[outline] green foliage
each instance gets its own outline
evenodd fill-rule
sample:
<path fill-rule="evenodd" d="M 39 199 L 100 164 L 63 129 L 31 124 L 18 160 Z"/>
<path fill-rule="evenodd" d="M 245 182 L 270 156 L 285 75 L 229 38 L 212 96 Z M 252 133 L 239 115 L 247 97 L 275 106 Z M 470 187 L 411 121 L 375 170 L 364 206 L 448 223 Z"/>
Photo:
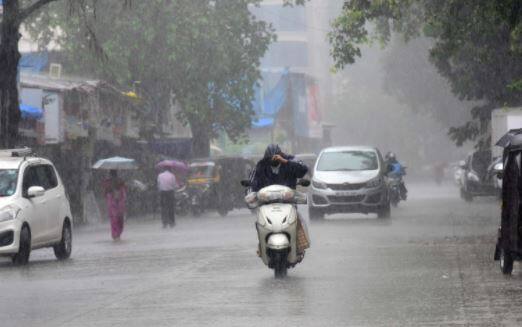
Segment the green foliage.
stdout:
<path fill-rule="evenodd" d="M 459 0 L 433 1 L 429 0 L 381 0 L 377 1 L 365 0 L 345 1 L 342 14 L 333 23 L 333 30 L 329 35 L 337 70 L 361 57 L 360 46 L 376 39 L 386 44 L 392 31 L 403 35 L 406 40 L 423 34 L 434 39 L 434 44 L 430 51 L 430 60 L 436 66 L 439 73 L 449 81 L 453 93 L 463 100 L 471 100 L 483 103 L 472 111 L 473 120 L 460 127 L 450 129 L 450 136 L 458 145 L 467 139 L 476 140 L 482 137 L 487 129 L 483 128 L 489 119 L 490 113 L 493 108 L 501 106 L 513 106 L 522 104 L 522 92 L 520 87 L 522 76 L 522 4 L 521 0 L 491 1 Z M 370 31 L 368 23 L 374 23 L 376 28 Z"/>
<path fill-rule="evenodd" d="M 274 34 L 269 24 L 257 20 L 250 13 L 248 7 L 259 4 L 259 0 L 196 1 L 184 0 L 149 0 L 145 1 L 133 1 L 129 7 L 113 1 L 96 1 L 90 9 L 91 25 L 80 24 L 79 20 L 68 15 L 68 7 L 62 3 L 55 5 L 34 19 L 29 29 L 44 45 L 57 36 L 55 30 L 60 30 L 58 42 L 67 55 L 69 63 L 74 66 L 74 73 L 107 79 L 124 87 L 129 87 L 136 81 L 140 81 L 140 88 L 147 99 L 151 110 L 160 121 L 166 118 L 162 114 L 173 96 L 183 107 L 178 117 L 183 123 L 191 126 L 195 138 L 210 139 L 220 130 L 225 130 L 231 139 L 236 140 L 242 137 L 250 124 L 255 83 L 260 79 L 259 66 L 261 58 L 274 38 Z M 102 61 L 89 50 L 89 32 L 91 28 L 103 52 Z"/>

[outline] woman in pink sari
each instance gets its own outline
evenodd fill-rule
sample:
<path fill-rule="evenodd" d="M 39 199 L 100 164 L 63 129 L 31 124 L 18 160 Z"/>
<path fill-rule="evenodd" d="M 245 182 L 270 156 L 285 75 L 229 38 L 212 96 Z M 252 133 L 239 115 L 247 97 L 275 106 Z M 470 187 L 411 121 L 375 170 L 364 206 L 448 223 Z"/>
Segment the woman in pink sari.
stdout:
<path fill-rule="evenodd" d="M 103 186 L 107 207 L 109 217 L 111 225 L 111 233 L 114 241 L 119 241 L 124 225 L 124 217 L 126 213 L 126 205 L 127 189 L 125 183 L 118 176 L 116 170 L 111 170 L 110 175 L 104 182 Z"/>

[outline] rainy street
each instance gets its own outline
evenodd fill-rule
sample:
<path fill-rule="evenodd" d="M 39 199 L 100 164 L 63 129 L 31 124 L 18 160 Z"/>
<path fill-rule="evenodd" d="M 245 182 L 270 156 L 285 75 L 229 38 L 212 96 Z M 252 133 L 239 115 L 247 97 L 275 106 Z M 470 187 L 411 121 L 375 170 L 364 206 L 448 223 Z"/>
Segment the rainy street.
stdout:
<path fill-rule="evenodd" d="M 391 220 L 380 220 L 372 216 L 336 215 L 310 225 L 313 243 L 303 263 L 290 271 L 286 280 L 277 280 L 255 255 L 256 236 L 251 215 L 247 210 L 235 211 L 224 219 L 212 213 L 199 218 L 188 217 L 179 219 L 174 230 L 162 230 L 158 221 L 128 222 L 121 243 L 112 243 L 107 226 L 87 226 L 76 229 L 72 260 L 58 263 L 49 249 L 34 252 L 27 267 L 14 267 L 6 261 L 0 262 L 0 294 L 10 294 L 0 299 L 0 319 L 2 326 L 260 326 L 283 324 L 289 326 L 392 326 L 451 325 L 516 326 L 522 324 L 522 271 L 516 264 L 512 278 L 503 277 L 492 258 L 496 232 L 498 204 L 494 198 L 482 198 L 468 204 L 458 198 L 457 189 L 452 185 L 433 187 L 411 184 L 410 199 L 393 211 Z"/>

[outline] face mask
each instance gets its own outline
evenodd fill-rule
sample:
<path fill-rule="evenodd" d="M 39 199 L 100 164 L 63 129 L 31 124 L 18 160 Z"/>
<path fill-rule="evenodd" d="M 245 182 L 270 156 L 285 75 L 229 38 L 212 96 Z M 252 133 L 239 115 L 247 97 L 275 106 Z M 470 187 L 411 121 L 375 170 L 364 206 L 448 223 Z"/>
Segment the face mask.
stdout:
<path fill-rule="evenodd" d="M 279 166 L 280 163 L 278 161 L 274 160 L 271 161 L 271 166 L 274 167 L 275 167 Z"/>
<path fill-rule="evenodd" d="M 272 173 L 277 174 L 275 175 L 279 174 L 279 172 L 280 166 L 278 165 L 279 166 L 271 167 Z"/>

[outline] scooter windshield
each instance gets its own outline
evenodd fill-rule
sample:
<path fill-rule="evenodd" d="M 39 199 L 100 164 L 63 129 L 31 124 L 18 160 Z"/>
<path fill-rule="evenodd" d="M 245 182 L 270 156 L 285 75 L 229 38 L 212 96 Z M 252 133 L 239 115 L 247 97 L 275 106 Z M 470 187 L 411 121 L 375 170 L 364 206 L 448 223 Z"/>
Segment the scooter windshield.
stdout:
<path fill-rule="evenodd" d="M 247 205 L 250 209 L 256 208 L 262 205 L 274 203 L 307 204 L 307 195 L 304 193 L 296 191 L 288 187 L 280 185 L 273 185 L 261 189 L 258 193 L 253 192 L 246 195 L 245 197 L 245 201 Z"/>

